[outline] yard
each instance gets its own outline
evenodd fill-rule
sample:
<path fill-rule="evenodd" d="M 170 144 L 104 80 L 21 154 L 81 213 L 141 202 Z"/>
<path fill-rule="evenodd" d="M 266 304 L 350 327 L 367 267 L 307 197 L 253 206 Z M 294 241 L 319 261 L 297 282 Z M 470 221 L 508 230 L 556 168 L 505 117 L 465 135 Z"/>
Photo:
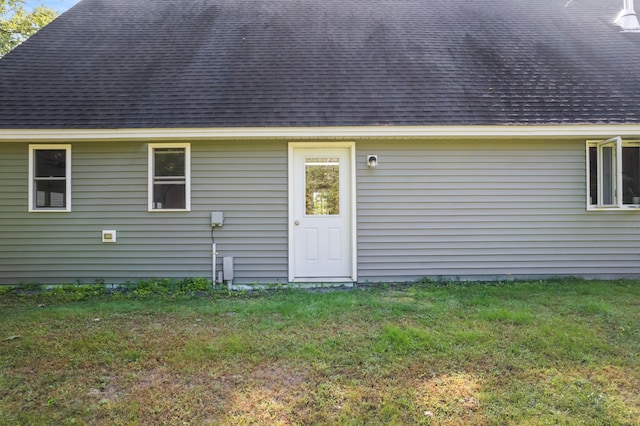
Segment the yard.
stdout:
<path fill-rule="evenodd" d="M 82 290 L 57 293 L 0 291 L 0 424 L 270 424 L 555 424 L 640 425 L 640 282 L 552 281 L 503 283 L 419 283 L 402 286 L 377 286 L 327 292 L 280 290 L 232 295 L 218 292 L 197 295 L 111 294 Z"/>

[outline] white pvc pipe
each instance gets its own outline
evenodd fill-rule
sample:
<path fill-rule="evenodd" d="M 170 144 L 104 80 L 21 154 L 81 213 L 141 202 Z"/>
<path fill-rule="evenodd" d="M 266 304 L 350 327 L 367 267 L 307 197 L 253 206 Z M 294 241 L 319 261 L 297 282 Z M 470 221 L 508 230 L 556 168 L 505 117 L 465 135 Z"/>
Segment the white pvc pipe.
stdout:
<path fill-rule="evenodd" d="M 216 246 L 216 242 L 212 243 L 212 283 L 215 285 L 217 282 L 216 269 L 217 257 Z"/>

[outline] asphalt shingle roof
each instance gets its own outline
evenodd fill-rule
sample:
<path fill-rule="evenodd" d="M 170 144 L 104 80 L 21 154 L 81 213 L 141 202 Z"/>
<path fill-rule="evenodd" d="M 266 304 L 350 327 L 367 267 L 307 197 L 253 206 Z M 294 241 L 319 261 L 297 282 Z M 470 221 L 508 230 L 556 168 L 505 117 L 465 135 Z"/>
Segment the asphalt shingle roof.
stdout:
<path fill-rule="evenodd" d="M 612 23 L 622 8 L 621 0 L 84 0 L 0 60 L 0 128 L 135 128 L 320 126 L 640 123 L 640 33 L 623 33 Z"/>

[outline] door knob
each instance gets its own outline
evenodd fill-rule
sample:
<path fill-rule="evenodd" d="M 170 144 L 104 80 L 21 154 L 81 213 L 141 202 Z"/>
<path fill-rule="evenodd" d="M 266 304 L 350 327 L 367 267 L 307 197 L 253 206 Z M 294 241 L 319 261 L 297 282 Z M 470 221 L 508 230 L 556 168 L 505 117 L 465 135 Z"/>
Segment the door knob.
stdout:
<path fill-rule="evenodd" d="M 301 225 L 299 224 L 301 223 L 297 220 L 293 223 L 297 226 Z"/>

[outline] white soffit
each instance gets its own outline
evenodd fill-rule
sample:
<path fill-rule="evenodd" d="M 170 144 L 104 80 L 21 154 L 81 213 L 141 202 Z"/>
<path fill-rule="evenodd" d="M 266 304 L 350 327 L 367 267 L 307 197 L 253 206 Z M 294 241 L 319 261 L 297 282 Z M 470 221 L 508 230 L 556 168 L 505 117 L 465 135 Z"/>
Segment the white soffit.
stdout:
<path fill-rule="evenodd" d="M 521 138 L 611 137 L 613 135 L 640 137 L 640 124 L 632 125 L 583 125 L 561 126 L 382 126 L 360 127 L 309 127 L 263 128 L 182 128 L 130 129 L 0 129 L 0 142 L 8 142 L 27 141 L 31 142 L 56 141 L 89 141 L 138 140 L 142 139 L 153 140 L 244 139 L 259 139 L 354 138 Z"/>

